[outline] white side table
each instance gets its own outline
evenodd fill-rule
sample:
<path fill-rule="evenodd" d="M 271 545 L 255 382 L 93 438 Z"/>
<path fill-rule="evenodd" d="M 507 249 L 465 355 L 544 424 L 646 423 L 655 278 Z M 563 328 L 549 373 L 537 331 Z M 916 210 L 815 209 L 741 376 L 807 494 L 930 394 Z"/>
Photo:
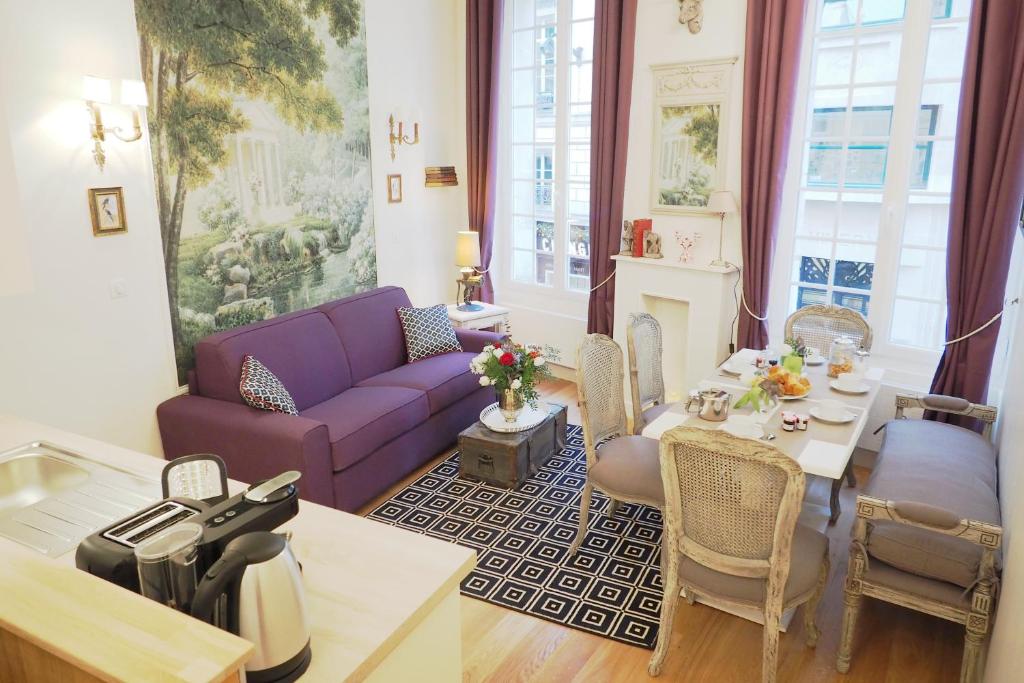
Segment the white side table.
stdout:
<path fill-rule="evenodd" d="M 454 328 L 471 329 L 478 330 L 492 328 L 497 332 L 510 334 L 509 314 L 510 310 L 506 308 L 492 304 L 476 301 L 472 303 L 482 306 L 484 310 L 476 311 L 461 311 L 457 309 L 457 304 L 451 304 L 447 305 L 448 316 Z"/>

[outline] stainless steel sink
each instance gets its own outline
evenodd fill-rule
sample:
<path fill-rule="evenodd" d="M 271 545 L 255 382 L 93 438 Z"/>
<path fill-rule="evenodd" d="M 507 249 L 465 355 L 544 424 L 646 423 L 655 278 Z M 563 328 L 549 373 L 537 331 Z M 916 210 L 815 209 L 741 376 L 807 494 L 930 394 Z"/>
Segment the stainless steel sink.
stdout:
<path fill-rule="evenodd" d="M 33 442 L 0 454 L 0 535 L 20 543 L 49 556 L 58 556 L 75 547 L 84 537 L 110 523 L 128 515 L 160 498 L 159 482 L 88 458 L 73 451 L 45 442 Z"/>

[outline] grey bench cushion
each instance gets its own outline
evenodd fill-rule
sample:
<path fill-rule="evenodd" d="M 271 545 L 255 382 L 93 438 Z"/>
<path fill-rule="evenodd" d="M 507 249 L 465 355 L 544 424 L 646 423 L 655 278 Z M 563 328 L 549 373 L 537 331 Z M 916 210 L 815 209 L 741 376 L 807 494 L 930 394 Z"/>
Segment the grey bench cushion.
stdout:
<path fill-rule="evenodd" d="M 920 503 L 946 511 L 958 518 L 1001 524 L 997 495 L 997 469 L 995 452 L 990 442 L 976 432 L 948 424 L 922 420 L 895 420 L 888 423 L 878 460 L 864 491 L 867 495 L 891 501 Z M 888 522 L 873 523 L 867 546 L 871 555 L 897 568 L 923 576 L 945 581 L 967 588 L 977 579 L 982 549 L 973 543 L 920 528 Z"/>

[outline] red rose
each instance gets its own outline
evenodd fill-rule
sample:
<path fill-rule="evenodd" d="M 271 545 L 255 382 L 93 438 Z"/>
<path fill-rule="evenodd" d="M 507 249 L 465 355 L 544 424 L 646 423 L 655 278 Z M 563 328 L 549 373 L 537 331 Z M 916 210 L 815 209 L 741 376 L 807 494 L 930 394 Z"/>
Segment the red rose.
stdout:
<path fill-rule="evenodd" d="M 510 366 L 514 364 L 515 360 L 515 356 L 510 352 L 505 352 L 499 359 L 500 364 L 504 366 Z"/>
<path fill-rule="evenodd" d="M 540 355 L 538 351 L 534 350 L 535 351 L 531 351 L 529 354 L 531 358 L 535 358 L 539 356 Z"/>

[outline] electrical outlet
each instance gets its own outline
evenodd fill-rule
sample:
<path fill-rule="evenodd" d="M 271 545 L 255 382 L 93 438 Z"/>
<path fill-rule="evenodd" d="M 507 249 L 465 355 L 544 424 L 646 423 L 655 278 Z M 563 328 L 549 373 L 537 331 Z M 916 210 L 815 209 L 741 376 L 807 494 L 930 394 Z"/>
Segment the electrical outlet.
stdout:
<path fill-rule="evenodd" d="M 125 298 L 128 294 L 128 284 L 126 280 L 122 278 L 116 278 L 111 281 L 109 286 L 110 296 L 112 299 Z"/>

